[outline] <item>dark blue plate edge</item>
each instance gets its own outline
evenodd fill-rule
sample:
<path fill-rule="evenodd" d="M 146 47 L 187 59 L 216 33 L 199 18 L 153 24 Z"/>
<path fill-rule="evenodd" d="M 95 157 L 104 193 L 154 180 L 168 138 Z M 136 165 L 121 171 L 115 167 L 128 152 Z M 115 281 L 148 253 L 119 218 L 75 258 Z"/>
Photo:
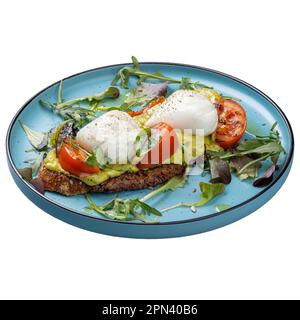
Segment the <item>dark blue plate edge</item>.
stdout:
<path fill-rule="evenodd" d="M 292 161 L 294 152 L 294 135 L 290 123 L 285 114 L 279 106 L 268 96 L 263 92 L 252 85 L 240 79 L 222 72 L 213 69 L 192 65 L 180 63 L 160 62 L 140 62 L 140 64 L 157 64 L 186 67 L 214 73 L 238 82 L 250 88 L 262 96 L 271 103 L 274 108 L 278 111 L 284 120 L 288 129 L 291 140 L 290 145 L 290 151 L 286 160 L 277 177 L 273 180 L 271 184 L 266 187 L 259 193 L 245 201 L 237 205 L 223 211 L 214 213 L 207 216 L 184 220 L 180 221 L 160 222 L 148 224 L 145 224 L 133 222 L 120 221 L 104 219 L 100 217 L 89 216 L 77 211 L 72 210 L 48 198 L 39 192 L 29 183 L 22 178 L 17 169 L 12 159 L 10 149 L 9 143 L 12 129 L 18 117 L 31 101 L 43 92 L 53 86 L 57 85 L 61 80 L 57 81 L 41 90 L 29 99 L 17 112 L 13 118 L 8 128 L 5 142 L 6 146 L 6 152 L 8 165 L 24 185 L 29 188 L 38 196 L 43 200 L 70 212 L 70 213 L 82 216 L 88 218 L 110 223 L 116 223 L 134 225 L 152 226 L 163 225 L 168 225 L 190 223 L 208 219 L 225 214 L 235 209 L 242 207 L 258 198 L 274 186 L 276 183 L 283 175 L 289 167 Z M 132 64 L 130 63 L 120 63 L 122 64 L 117 64 L 100 67 L 87 70 L 74 74 L 62 79 L 65 80 L 72 78 L 85 73 L 113 67 L 122 67 Z"/>

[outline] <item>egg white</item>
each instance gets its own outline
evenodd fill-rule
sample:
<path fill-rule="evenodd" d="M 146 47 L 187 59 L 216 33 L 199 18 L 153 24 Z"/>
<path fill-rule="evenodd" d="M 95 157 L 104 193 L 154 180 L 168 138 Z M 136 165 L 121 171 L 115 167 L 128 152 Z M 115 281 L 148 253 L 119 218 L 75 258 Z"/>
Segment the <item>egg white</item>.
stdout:
<path fill-rule="evenodd" d="M 217 129 L 218 117 L 216 109 L 214 105 L 206 96 L 199 92 L 192 90 L 177 90 L 166 99 L 154 113 L 146 123 L 146 127 L 151 127 L 160 122 L 164 122 L 169 124 L 175 129 L 190 129 L 195 134 L 197 129 L 197 134 L 199 134 L 199 130 L 203 130 L 204 136 L 209 135 Z"/>
<path fill-rule="evenodd" d="M 124 164 L 128 163 L 135 155 L 135 151 L 134 142 L 141 129 L 137 123 L 125 112 L 114 110 L 115 111 L 110 111 L 100 116 L 81 129 L 77 134 L 76 139 L 79 145 L 89 152 L 91 152 L 98 147 L 100 147 L 106 156 L 110 158 L 111 163 Z"/>

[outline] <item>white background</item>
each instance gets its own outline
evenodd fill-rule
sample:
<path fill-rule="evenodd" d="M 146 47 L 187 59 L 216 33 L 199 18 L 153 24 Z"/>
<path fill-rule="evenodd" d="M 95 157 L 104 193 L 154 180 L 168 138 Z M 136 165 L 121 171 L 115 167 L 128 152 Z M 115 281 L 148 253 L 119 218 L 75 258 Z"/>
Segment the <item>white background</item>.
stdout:
<path fill-rule="evenodd" d="M 255 85 L 274 99 L 282 108 L 291 121 L 297 141 L 299 137 L 299 78 L 300 64 L 299 35 L 300 25 L 298 1 L 161 1 L 31 1 L 11 1 L 1 2 L 0 15 L 1 45 L 0 73 L 1 109 L 0 113 L 1 157 L 0 274 L 0 298 L 40 298 L 145 299 L 158 298 L 182 299 L 237 298 L 300 298 L 300 264 L 299 245 L 300 241 L 299 184 L 299 154 L 297 148 L 292 172 L 280 192 L 257 212 L 234 224 L 212 232 L 183 238 L 160 240 L 136 240 L 111 237 L 93 233 L 70 226 L 42 212 L 19 191 L 8 172 L 4 147 L 5 134 L 10 121 L 22 104 L 36 92 L 57 80 L 74 73 L 100 66 L 128 61 L 133 54 L 143 61 L 171 61 L 205 66 L 229 73 Z"/>

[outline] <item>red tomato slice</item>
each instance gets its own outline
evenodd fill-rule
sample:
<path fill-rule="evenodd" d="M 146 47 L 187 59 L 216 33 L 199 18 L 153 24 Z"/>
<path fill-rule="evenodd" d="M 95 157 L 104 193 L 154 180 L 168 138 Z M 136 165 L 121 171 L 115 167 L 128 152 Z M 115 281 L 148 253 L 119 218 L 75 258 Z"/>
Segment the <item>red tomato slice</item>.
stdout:
<path fill-rule="evenodd" d="M 63 169 L 74 175 L 79 176 L 90 174 L 97 173 L 101 170 L 98 167 L 89 165 L 85 163 L 89 155 L 83 150 L 75 145 L 65 142 L 63 142 L 60 149 L 58 156 L 59 163 Z"/>
<path fill-rule="evenodd" d="M 235 101 L 228 99 L 221 99 L 218 109 L 218 124 L 217 129 L 215 133 L 215 140 L 222 148 L 227 149 L 235 146 L 239 142 L 243 135 L 246 129 L 247 124 L 246 113 L 244 109 L 240 104 Z"/>
<path fill-rule="evenodd" d="M 155 100 L 151 102 L 145 107 L 138 111 L 129 111 L 128 114 L 132 117 L 143 114 L 144 113 L 148 110 L 157 105 L 158 104 L 159 104 L 165 101 L 165 98 L 162 96 L 161 96 Z"/>
<path fill-rule="evenodd" d="M 167 159 L 174 154 L 177 149 L 178 145 L 179 145 L 177 136 L 172 127 L 165 123 L 161 122 L 157 124 L 151 129 L 155 129 L 159 130 L 161 139 L 159 143 L 154 146 L 143 158 L 137 166 L 138 168 L 143 169 L 151 168 L 155 167 L 160 164 L 161 164 Z"/>

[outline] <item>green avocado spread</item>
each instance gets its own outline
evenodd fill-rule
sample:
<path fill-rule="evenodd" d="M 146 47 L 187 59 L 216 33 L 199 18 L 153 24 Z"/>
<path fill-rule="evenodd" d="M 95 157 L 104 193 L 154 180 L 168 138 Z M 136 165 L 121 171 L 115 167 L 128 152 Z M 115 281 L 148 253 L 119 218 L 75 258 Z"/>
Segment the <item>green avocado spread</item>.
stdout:
<path fill-rule="evenodd" d="M 60 172 L 66 175 L 71 176 L 78 179 L 82 181 L 86 184 L 90 186 L 98 185 L 111 178 L 119 176 L 126 172 L 136 172 L 140 170 L 135 165 L 131 164 L 112 164 L 104 168 L 98 173 L 79 177 L 72 175 L 68 172 L 63 169 L 60 164 L 57 157 L 54 149 L 47 154 L 47 156 L 44 161 L 45 167 L 49 170 Z M 171 158 L 166 160 L 164 163 L 173 163 L 175 164 L 190 163 L 191 160 L 196 158 L 204 154 L 204 143 L 207 150 L 217 151 L 222 150 L 214 141 L 211 136 L 208 136 L 203 139 L 195 139 L 195 136 L 189 135 L 182 136 L 178 132 L 178 138 L 182 147 L 179 147 L 175 153 Z M 188 146 L 190 143 L 193 147 L 190 149 L 191 153 L 187 152 L 188 148 L 185 149 L 184 154 L 184 160 L 183 157 L 183 146 Z"/>
<path fill-rule="evenodd" d="M 139 169 L 135 165 L 127 164 L 113 164 L 103 169 L 98 173 L 80 177 L 74 176 L 69 173 L 62 168 L 56 156 L 55 150 L 53 148 L 47 155 L 44 161 L 45 167 L 49 170 L 60 172 L 66 175 L 74 177 L 82 181 L 89 186 L 93 186 L 98 185 L 111 178 L 119 176 L 126 172 L 137 172 Z"/>

